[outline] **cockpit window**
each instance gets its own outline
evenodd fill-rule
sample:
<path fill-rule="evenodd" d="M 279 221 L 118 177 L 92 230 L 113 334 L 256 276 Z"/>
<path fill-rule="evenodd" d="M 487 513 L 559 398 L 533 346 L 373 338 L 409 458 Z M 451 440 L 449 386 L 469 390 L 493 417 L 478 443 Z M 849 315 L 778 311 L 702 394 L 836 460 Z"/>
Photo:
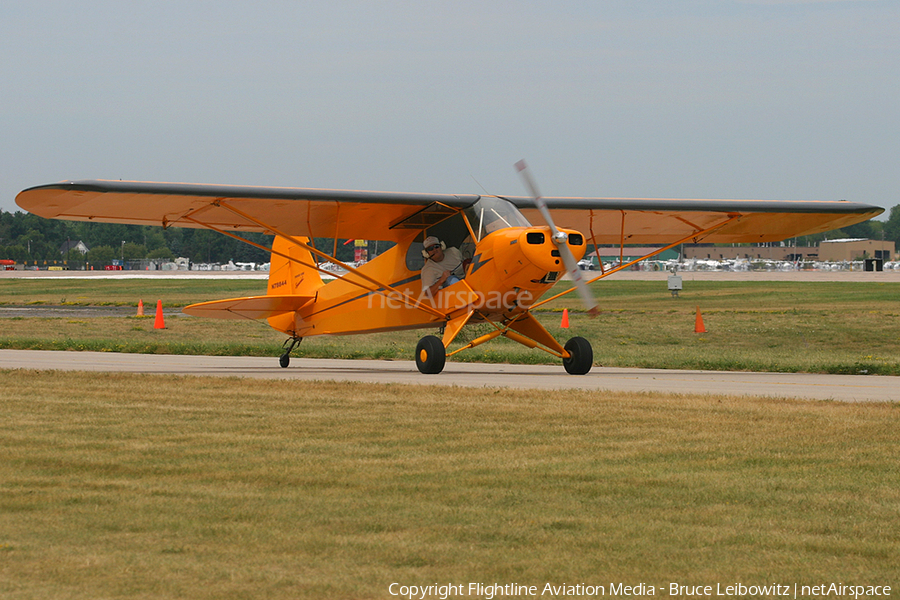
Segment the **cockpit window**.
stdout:
<path fill-rule="evenodd" d="M 483 237 L 496 230 L 512 227 L 529 227 L 530 224 L 514 205 L 507 201 L 496 197 L 482 197 L 479 201 L 464 211 L 466 217 L 475 235 L 475 241 L 479 242 Z"/>

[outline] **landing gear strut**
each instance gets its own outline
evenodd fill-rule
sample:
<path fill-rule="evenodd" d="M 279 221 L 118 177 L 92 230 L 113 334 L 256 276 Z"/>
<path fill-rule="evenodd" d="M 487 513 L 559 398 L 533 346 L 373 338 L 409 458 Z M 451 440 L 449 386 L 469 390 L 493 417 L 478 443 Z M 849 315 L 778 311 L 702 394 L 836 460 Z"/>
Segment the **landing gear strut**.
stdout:
<path fill-rule="evenodd" d="M 279 366 L 286 369 L 290 363 L 290 354 L 295 347 L 302 341 L 302 337 L 292 337 L 284 342 L 283 346 L 284 352 L 279 359 Z"/>

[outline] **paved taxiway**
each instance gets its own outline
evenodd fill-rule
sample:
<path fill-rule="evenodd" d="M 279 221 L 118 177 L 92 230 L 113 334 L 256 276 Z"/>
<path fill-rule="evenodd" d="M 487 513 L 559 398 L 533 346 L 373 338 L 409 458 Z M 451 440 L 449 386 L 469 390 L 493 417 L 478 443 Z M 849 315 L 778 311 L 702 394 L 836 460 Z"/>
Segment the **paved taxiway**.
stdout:
<path fill-rule="evenodd" d="M 587 376 L 568 376 L 560 365 L 522 365 L 459 363 L 448 362 L 440 375 L 421 375 L 412 361 L 339 360 L 335 359 L 293 359 L 287 369 L 279 368 L 277 358 L 154 355 L 109 353 L 0 350 L 0 369 L 74 370 L 98 372 L 123 372 L 157 374 L 263 378 L 308 381 L 325 380 L 499 388 L 612 391 L 764 396 L 854 402 L 869 401 L 900 402 L 900 377 L 877 376 L 695 371 L 595 367 Z"/>

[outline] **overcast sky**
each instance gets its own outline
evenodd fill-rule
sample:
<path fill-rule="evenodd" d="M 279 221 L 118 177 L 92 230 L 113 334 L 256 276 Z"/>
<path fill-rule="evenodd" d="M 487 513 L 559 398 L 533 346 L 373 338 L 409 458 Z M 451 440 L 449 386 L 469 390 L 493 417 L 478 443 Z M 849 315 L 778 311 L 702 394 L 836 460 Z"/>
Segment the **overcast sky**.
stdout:
<path fill-rule="evenodd" d="M 352 2 L 348 1 L 32 1 L 0 3 L 0 208 L 12 212 L 16 193 L 27 187 L 63 180 L 99 178 L 423 192 L 526 194 L 513 163 L 526 157 L 544 195 L 780 199 L 845 199 L 888 207 L 900 204 L 900 3 L 896 0 L 722 0 L 493 2 L 486 0 Z"/>

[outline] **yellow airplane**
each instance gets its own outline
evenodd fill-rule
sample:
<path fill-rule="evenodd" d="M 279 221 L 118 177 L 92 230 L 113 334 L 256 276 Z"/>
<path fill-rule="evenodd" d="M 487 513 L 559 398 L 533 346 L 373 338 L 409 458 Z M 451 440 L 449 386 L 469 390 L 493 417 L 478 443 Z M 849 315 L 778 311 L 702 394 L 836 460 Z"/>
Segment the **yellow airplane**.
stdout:
<path fill-rule="evenodd" d="M 532 196 L 459 195 L 96 180 L 62 182 L 29 188 L 16 196 L 19 207 L 45 218 L 172 227 L 207 228 L 267 250 L 238 233 L 259 232 L 274 236 L 266 295 L 199 303 L 183 309 L 189 315 L 226 319 L 266 319 L 271 327 L 289 336 L 279 363 L 287 368 L 291 351 L 305 336 L 338 335 L 442 327 L 442 337 L 427 335 L 418 342 L 414 357 L 421 373 L 440 373 L 447 357 L 502 335 L 531 348 L 537 348 L 561 359 L 568 374 L 586 374 L 594 364 L 590 342 L 578 336 L 561 345 L 534 317 L 532 310 L 566 293 L 577 290 L 590 313 L 598 306 L 586 285 L 682 243 L 730 243 L 771 242 L 848 226 L 878 216 L 883 208 L 844 201 L 790 201 L 541 197 L 523 162 L 516 163 Z M 588 243 L 626 245 L 660 245 L 652 253 L 586 280 L 576 262 L 584 256 Z M 335 259 L 339 238 L 394 241 L 394 247 L 356 269 Z M 465 324 L 490 322 L 494 330 L 451 352 L 447 350 Z M 559 295 L 540 299 L 566 272 L 575 285 Z M 347 272 L 326 284 L 320 276 L 325 261 L 340 265 Z M 332 248 L 315 248 L 312 238 L 333 238 Z"/>

